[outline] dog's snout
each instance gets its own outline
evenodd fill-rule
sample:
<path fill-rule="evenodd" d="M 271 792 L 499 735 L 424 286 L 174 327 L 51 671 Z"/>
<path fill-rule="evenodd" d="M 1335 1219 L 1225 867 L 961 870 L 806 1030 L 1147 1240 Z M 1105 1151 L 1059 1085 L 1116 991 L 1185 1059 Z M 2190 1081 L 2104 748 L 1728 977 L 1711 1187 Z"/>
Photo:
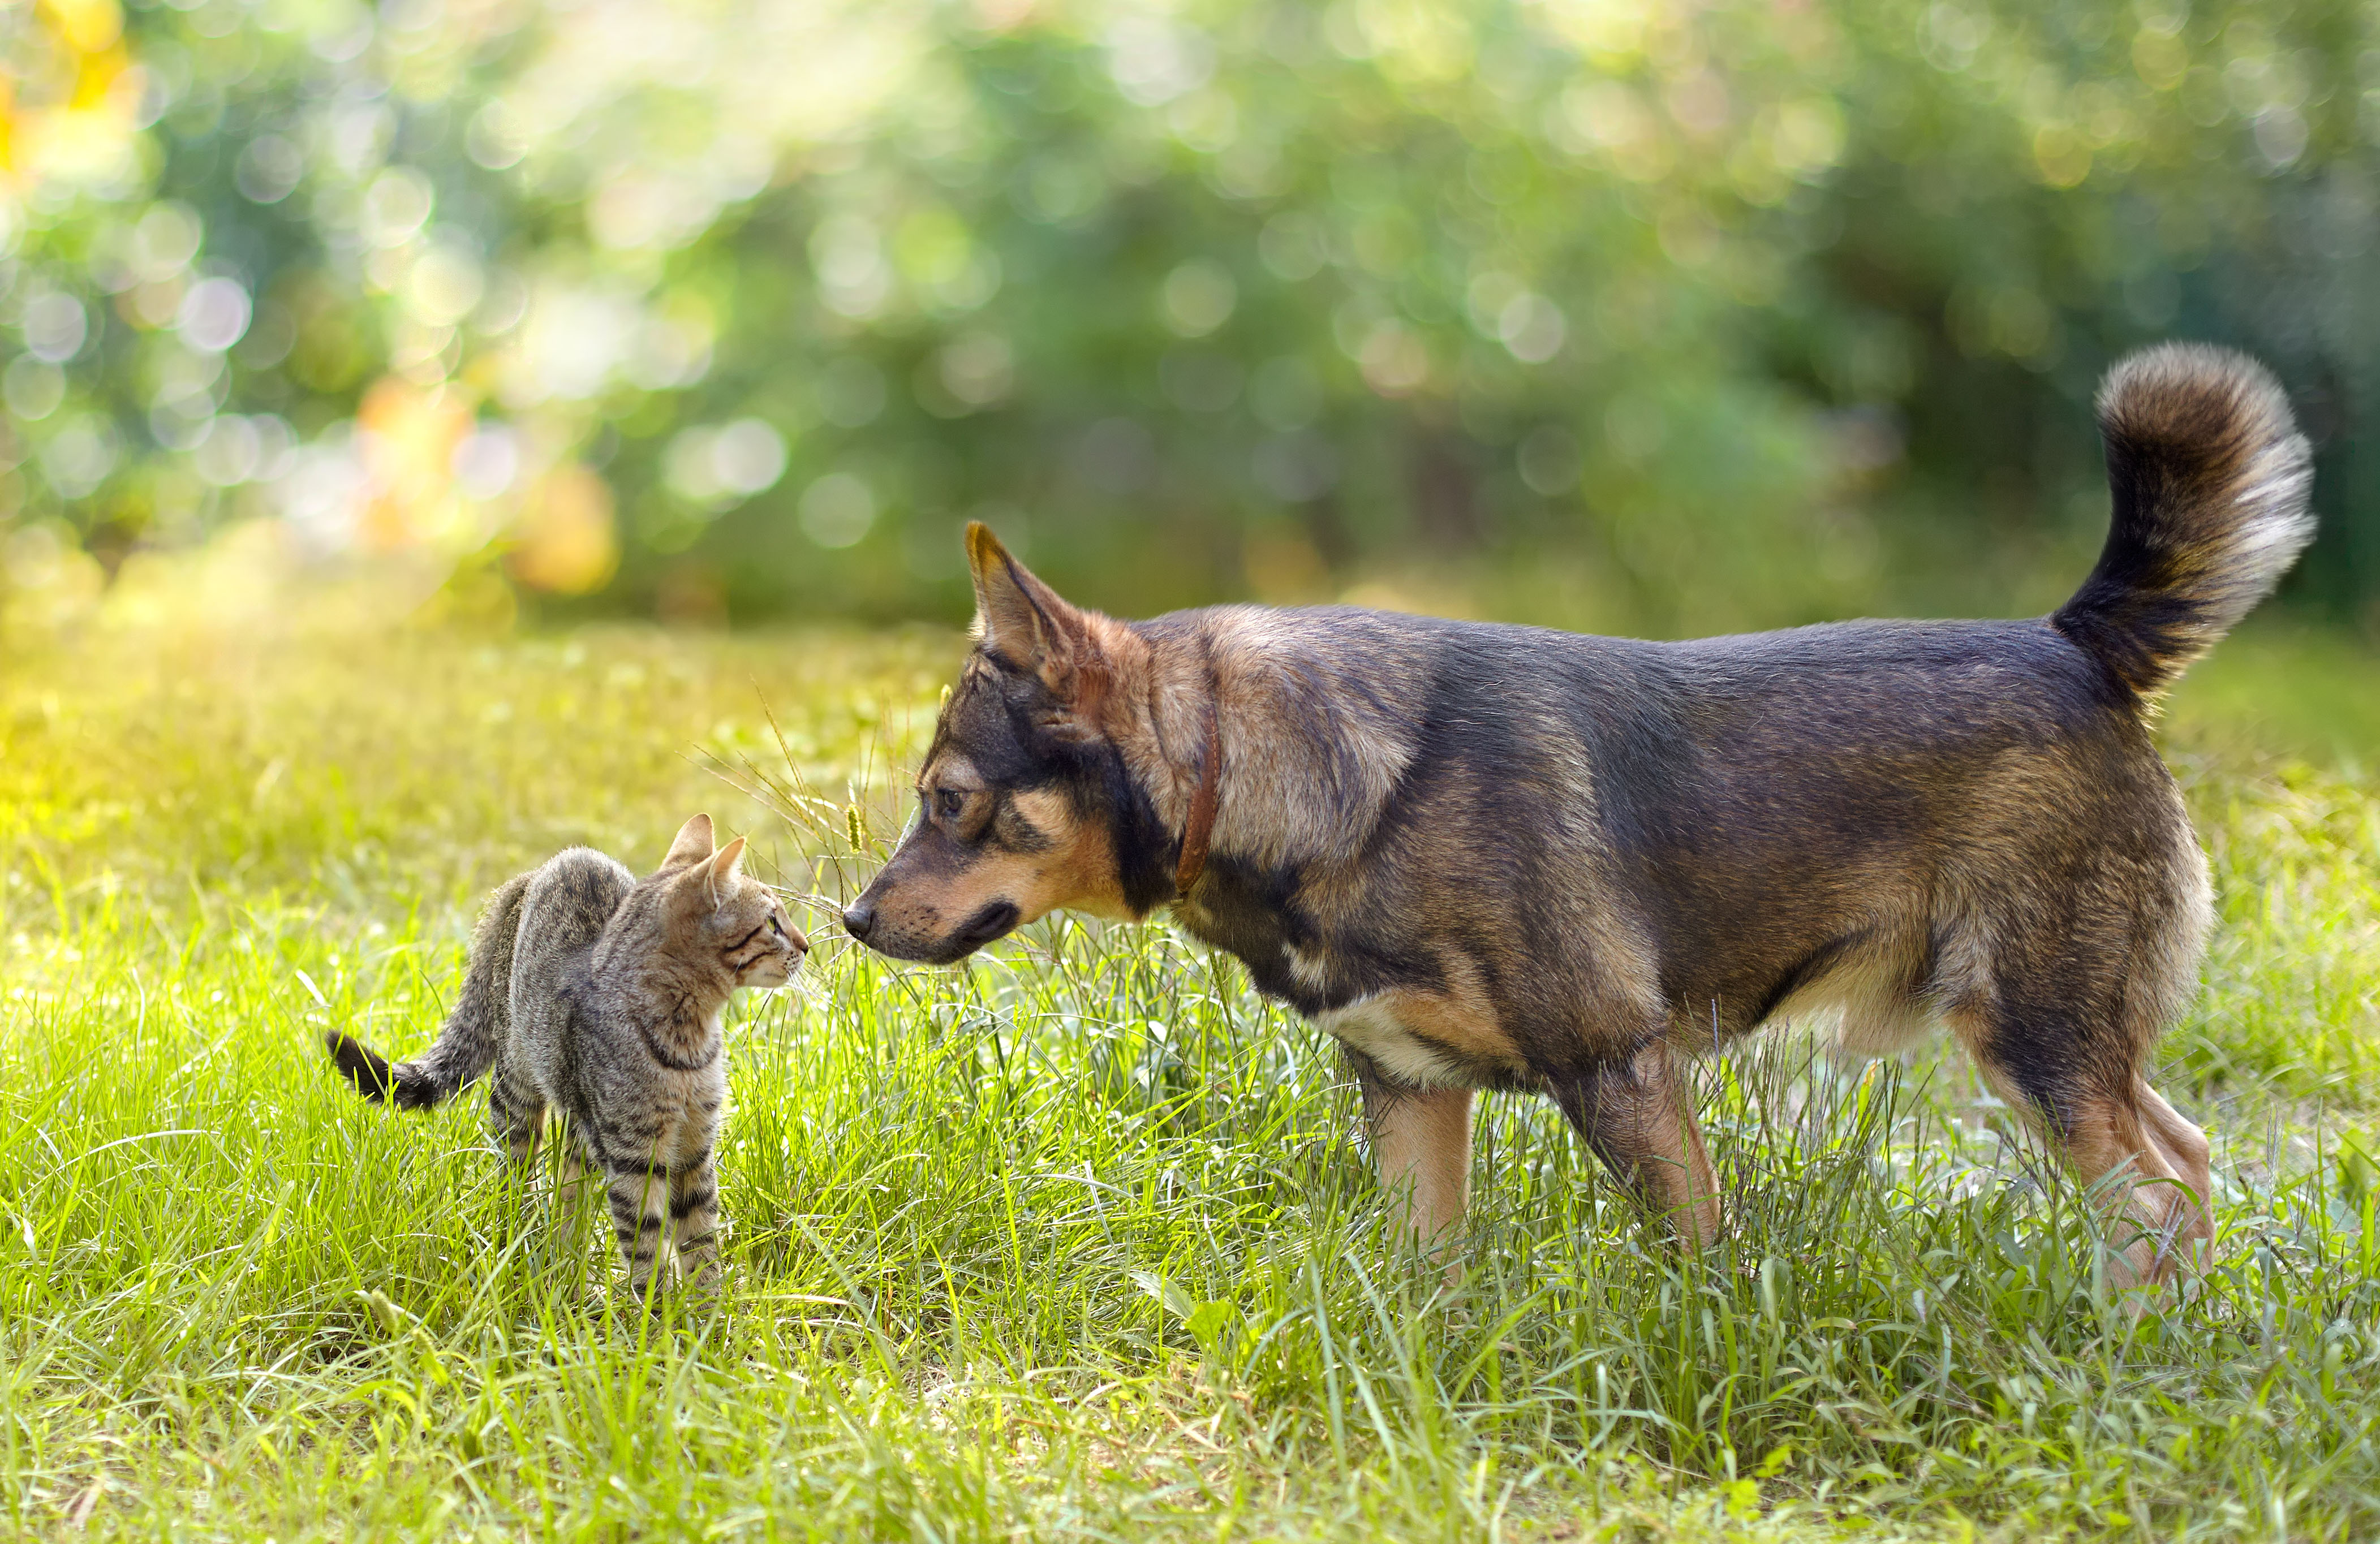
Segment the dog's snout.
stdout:
<path fill-rule="evenodd" d="M 871 903 L 863 899 L 844 910 L 841 916 L 842 925 L 848 935 L 864 942 L 875 925 L 878 912 Z"/>
<path fill-rule="evenodd" d="M 1014 902 L 996 899 L 977 913 L 961 931 L 956 941 L 964 950 L 971 951 L 1006 934 L 1016 925 L 1020 918 L 1020 910 Z"/>

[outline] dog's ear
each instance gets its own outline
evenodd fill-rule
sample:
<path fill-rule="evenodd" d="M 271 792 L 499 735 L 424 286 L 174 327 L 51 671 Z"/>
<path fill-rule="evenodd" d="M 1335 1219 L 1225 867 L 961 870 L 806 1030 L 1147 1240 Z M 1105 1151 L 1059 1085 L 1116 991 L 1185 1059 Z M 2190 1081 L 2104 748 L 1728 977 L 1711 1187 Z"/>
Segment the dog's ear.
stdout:
<path fill-rule="evenodd" d="M 985 647 L 1017 670 L 1036 675 L 1061 699 L 1074 704 L 1082 697 L 1098 668 L 1098 648 L 1087 619 L 1007 553 L 991 531 L 981 523 L 969 523 L 965 536 L 978 602 L 977 630 Z"/>
<path fill-rule="evenodd" d="M 711 821 L 707 814 L 698 814 L 689 819 L 678 832 L 659 868 L 664 872 L 710 858 L 714 850 L 714 834 Z"/>

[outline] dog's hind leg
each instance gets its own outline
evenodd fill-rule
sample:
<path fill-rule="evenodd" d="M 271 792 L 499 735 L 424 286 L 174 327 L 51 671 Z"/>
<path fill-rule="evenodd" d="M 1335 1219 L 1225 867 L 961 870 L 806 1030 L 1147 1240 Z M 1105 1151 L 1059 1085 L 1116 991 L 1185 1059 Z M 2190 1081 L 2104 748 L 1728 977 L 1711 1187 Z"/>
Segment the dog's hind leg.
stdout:
<path fill-rule="evenodd" d="M 2207 1140 L 2146 1083 L 2156 1043 L 2193 995 L 2210 905 L 2205 865 L 2175 789 L 2144 738 L 2043 796 L 2037 817 L 2005 818 L 1973 833 L 1974 855 L 1949 874 L 1937 892 L 1947 910 L 1932 924 L 1932 971 L 1925 989 L 1998 1094 L 2058 1145 L 2107 1215 L 2114 1276 L 2125 1286 L 2163 1283 L 2204 1263 L 2213 1238 Z"/>
<path fill-rule="evenodd" d="M 2062 1101 L 2054 1122 L 2067 1154 L 2085 1186 L 2100 1195 L 2114 1224 L 2109 1241 L 2121 1263 L 2119 1285 L 2159 1284 L 2171 1279 L 2179 1270 L 2200 1268 L 2212 1237 L 2204 1138 L 2135 1076 L 2120 1090 L 2082 1089 Z M 2195 1138 L 2194 1149 L 2183 1147 L 2184 1135 Z"/>
<path fill-rule="evenodd" d="M 2212 1182 L 2209 1142 L 2202 1129 L 2185 1118 L 2141 1078 L 2133 1078 L 2131 1102 L 2143 1137 L 2156 1152 L 2172 1179 L 2161 1188 L 2164 1193 L 2134 1198 L 2150 1203 L 2146 1210 L 2155 1217 L 2156 1251 L 2146 1262 L 2159 1279 L 2180 1271 L 2196 1272 L 2207 1265 L 2212 1243 Z"/>
<path fill-rule="evenodd" d="M 2146 1123 L 2147 1133 L 2182 1180 L 2193 1189 L 2203 1205 L 2212 1206 L 2212 1183 L 2209 1142 L 2203 1129 L 2187 1119 L 2143 1080 L 2137 1080 L 2136 1094 Z"/>
<path fill-rule="evenodd" d="M 1389 1080 L 1366 1058 L 1353 1057 L 1381 1187 L 1402 1197 L 1410 1233 L 1425 1245 L 1439 1242 L 1460 1229 L 1466 1211 L 1474 1093 L 1470 1089 L 1412 1089 Z"/>
<path fill-rule="evenodd" d="M 2054 995 L 2058 1009 L 2042 1009 L 2043 993 L 2028 999 L 2008 987 L 1988 1007 L 1953 1008 L 1950 1021 L 1996 1092 L 2054 1140 L 2109 1215 L 2120 1285 L 2163 1283 L 2180 1269 L 2199 1267 L 2212 1238 L 2208 1149 L 2204 1135 L 2148 1086 L 2137 1068 L 2154 1035 L 2128 1033 L 2126 993 L 2095 991 L 2079 979 Z"/>
<path fill-rule="evenodd" d="M 1648 1210 L 1668 1217 L 1682 1242 L 1699 1248 L 1716 1240 L 1720 1224 L 1717 1185 L 1690 1099 L 1689 1086 L 1665 1043 L 1656 1042 L 1627 1059 L 1593 1065 L 1586 1070 L 1548 1079 L 1547 1090 L 1615 1178 Z"/>

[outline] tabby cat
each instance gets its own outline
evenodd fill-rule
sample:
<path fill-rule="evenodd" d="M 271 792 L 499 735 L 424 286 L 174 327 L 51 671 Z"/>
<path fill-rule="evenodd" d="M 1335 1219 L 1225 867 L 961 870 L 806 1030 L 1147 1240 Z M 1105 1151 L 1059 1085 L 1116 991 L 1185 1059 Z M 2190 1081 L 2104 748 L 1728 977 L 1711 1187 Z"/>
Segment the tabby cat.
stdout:
<path fill-rule="evenodd" d="M 786 983 L 808 947 L 767 886 L 742 874 L 743 838 L 715 850 L 711 820 L 698 814 L 683 826 L 658 871 L 640 881 L 612 857 L 576 847 L 501 887 L 476 927 L 460 998 L 426 1055 L 394 1066 L 360 1042 L 334 1030 L 326 1038 L 339 1070 L 366 1097 L 416 1109 L 443 1102 L 491 1069 L 490 1122 L 517 1164 L 532 1162 L 549 1109 L 565 1118 L 563 1200 L 575 1223 L 579 1182 L 587 1165 L 601 1172 L 632 1287 L 642 1290 L 674 1260 L 676 1274 L 706 1286 L 717 1279 L 715 1148 L 726 1088 L 721 1016 L 734 990 Z"/>

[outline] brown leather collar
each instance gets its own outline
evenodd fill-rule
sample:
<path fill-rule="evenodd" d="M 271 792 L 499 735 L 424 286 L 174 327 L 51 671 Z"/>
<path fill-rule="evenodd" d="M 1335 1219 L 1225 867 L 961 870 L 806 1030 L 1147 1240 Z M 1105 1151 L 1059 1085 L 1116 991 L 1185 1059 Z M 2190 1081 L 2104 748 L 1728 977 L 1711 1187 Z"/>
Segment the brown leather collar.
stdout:
<path fill-rule="evenodd" d="M 1207 730 L 1200 754 L 1199 780 L 1192 799 L 1177 868 L 1177 899 L 1186 897 L 1200 877 L 1206 864 L 1219 801 L 1220 764 L 1220 715 L 1211 705 L 1208 712 Z"/>

